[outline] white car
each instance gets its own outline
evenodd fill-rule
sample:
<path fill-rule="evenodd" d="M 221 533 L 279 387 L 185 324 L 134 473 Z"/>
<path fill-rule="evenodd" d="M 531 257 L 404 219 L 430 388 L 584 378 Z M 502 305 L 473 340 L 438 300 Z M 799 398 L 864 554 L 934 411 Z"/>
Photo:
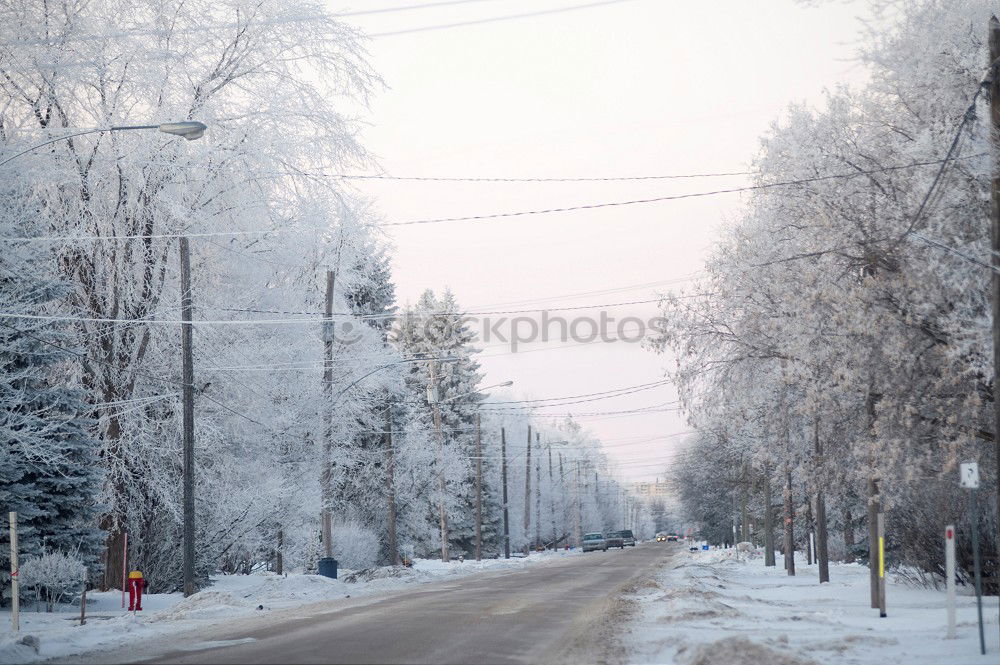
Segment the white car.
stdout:
<path fill-rule="evenodd" d="M 585 552 L 599 550 L 604 551 L 608 551 L 608 545 L 602 532 L 597 532 L 584 534 L 582 541 L 582 551 Z"/>

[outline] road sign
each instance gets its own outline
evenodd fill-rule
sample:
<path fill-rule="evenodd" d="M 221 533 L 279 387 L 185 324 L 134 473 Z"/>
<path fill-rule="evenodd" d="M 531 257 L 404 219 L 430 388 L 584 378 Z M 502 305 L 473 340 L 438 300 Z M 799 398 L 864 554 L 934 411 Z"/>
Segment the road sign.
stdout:
<path fill-rule="evenodd" d="M 978 465 L 975 461 L 960 464 L 960 486 L 964 488 L 974 489 L 978 489 L 980 484 Z"/>

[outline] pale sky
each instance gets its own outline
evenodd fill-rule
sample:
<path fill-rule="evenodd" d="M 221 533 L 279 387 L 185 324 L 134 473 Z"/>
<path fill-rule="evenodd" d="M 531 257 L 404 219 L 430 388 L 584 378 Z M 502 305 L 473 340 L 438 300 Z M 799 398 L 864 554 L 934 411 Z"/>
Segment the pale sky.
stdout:
<path fill-rule="evenodd" d="M 860 3 L 831 2 L 814 8 L 789 0 L 686 2 L 670 0 L 630 0 L 517 19 L 373 37 L 369 60 L 389 87 L 373 99 L 362 140 L 388 174 L 401 176 L 490 177 L 606 177 L 746 171 L 757 151 L 760 137 L 790 103 L 822 104 L 823 90 L 864 79 L 855 60 Z M 648 285 L 686 278 L 700 269 L 721 224 L 738 214 L 742 199 L 736 193 L 711 197 L 514 218 L 392 227 L 393 268 L 400 304 L 415 301 L 423 290 L 451 288 L 461 305 L 470 311 L 589 305 L 648 299 L 684 284 Z M 738 176 L 706 179 L 568 183 L 485 183 L 366 181 L 360 185 L 389 222 L 551 208 L 739 187 L 747 181 Z M 486 385 L 514 379 L 517 398 L 547 398 L 598 392 L 661 380 L 671 359 L 622 342 L 578 344 L 570 340 L 510 349 L 490 345 L 480 356 Z M 689 430 L 681 413 L 661 411 L 643 414 L 580 415 L 578 420 L 603 440 L 626 481 L 651 480 L 661 474 L 679 437 L 661 438 Z M 343 19 L 372 35 L 595 3 L 584 0 L 477 0 L 411 10 L 355 15 Z M 677 398 L 669 385 L 642 392 L 538 412 L 589 414 L 644 408 Z M 335 12 L 354 12 L 432 3 L 418 0 L 381 0 L 351 4 L 330 0 Z M 609 308 L 609 316 L 654 316 L 653 304 Z M 599 316 L 600 309 L 552 312 L 562 316 Z"/>

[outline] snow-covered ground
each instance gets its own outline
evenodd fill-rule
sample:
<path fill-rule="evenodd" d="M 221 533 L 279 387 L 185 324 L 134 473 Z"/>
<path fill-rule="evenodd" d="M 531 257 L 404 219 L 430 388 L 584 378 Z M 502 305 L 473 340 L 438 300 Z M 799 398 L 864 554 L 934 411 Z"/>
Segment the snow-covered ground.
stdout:
<path fill-rule="evenodd" d="M 935 665 L 992 664 L 1000 662 L 1000 634 L 997 596 L 984 598 L 984 625 L 987 655 L 979 655 L 975 596 L 959 595 L 957 602 L 957 639 L 946 640 L 945 593 L 929 589 L 914 588 L 889 577 L 887 581 L 887 618 L 881 618 L 869 605 L 869 568 L 855 564 L 830 564 L 830 583 L 819 585 L 816 566 L 804 566 L 804 558 L 797 557 L 797 576 L 788 577 L 780 554 L 775 568 L 765 568 L 759 554 L 737 560 L 735 550 L 680 552 L 660 573 L 632 596 L 640 609 L 623 640 L 631 649 L 632 663 L 677 663 L 687 665 L 802 665 L 816 663 Z"/>
<path fill-rule="evenodd" d="M 547 563 L 579 554 L 575 551 L 533 553 L 531 557 L 443 563 L 438 560 L 417 560 L 412 568 L 382 568 L 359 571 L 340 570 L 337 581 L 316 575 L 260 573 L 249 575 L 229 575 L 213 578 L 212 586 L 184 600 L 180 593 L 146 595 L 143 599 L 143 612 L 131 613 L 122 609 L 121 591 L 88 592 L 87 624 L 79 627 L 79 605 L 51 613 L 35 612 L 32 604 L 21 608 L 19 633 L 15 636 L 10 627 L 10 611 L 0 612 L 0 663 L 25 663 L 118 647 L 176 633 L 181 635 L 214 625 L 320 603 L 406 589 L 412 586 L 453 577 Z"/>

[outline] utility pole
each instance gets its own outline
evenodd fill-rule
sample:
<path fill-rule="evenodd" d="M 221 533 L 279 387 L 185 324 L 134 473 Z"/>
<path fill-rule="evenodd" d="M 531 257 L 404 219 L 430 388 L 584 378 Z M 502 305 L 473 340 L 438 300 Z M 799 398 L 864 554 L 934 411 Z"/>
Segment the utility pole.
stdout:
<path fill-rule="evenodd" d="M 441 557 L 443 562 L 449 562 L 447 513 L 445 505 L 446 493 L 446 484 L 444 472 L 444 451 L 442 425 L 440 406 L 440 397 L 438 393 L 438 378 L 436 370 L 436 361 L 431 360 L 429 369 L 430 373 L 430 380 L 429 395 L 433 396 L 432 406 L 437 443 L 439 469 L 438 473 L 439 479 L 439 513 L 441 548 Z"/>
<path fill-rule="evenodd" d="M 580 470 L 580 461 L 576 460 L 575 479 L 576 516 L 575 525 L 575 531 L 576 547 L 582 547 L 582 530 L 581 501 L 579 484 Z"/>
<path fill-rule="evenodd" d="M 824 465 L 822 442 L 819 436 L 819 420 L 817 416 L 814 420 L 814 448 L 816 459 L 817 484 L 816 489 L 816 551 L 820 583 L 829 582 L 829 562 L 827 522 L 825 501 L 822 483 L 822 472 Z"/>
<path fill-rule="evenodd" d="M 9 515 L 10 566 L 10 574 L 12 595 L 11 616 L 11 628 L 14 633 L 19 632 L 19 568 L 18 553 L 17 512 L 11 511 Z"/>
<path fill-rule="evenodd" d="M 794 556 L 795 552 L 794 541 L 794 506 L 792 498 L 792 475 L 791 470 L 786 464 L 786 480 L 784 492 L 784 555 L 786 571 L 789 576 L 795 576 L 795 565 Z"/>
<path fill-rule="evenodd" d="M 480 415 L 477 409 L 475 420 L 476 462 L 476 508 L 475 515 L 476 519 L 475 530 L 475 559 L 478 563 L 481 559 L 482 505 L 482 456 Z"/>
<path fill-rule="evenodd" d="M 332 435 L 333 424 L 332 401 L 334 337 L 333 333 L 332 312 L 335 277 L 334 271 L 327 269 L 326 274 L 326 283 L 323 338 L 324 346 L 323 395 L 323 456 L 321 470 L 321 491 L 322 495 L 321 518 L 321 532 L 325 558 L 333 558 L 332 539 L 332 511 L 333 497 L 332 474 L 332 452 L 333 448 Z"/>
<path fill-rule="evenodd" d="M 556 523 L 555 508 L 555 499 L 556 495 L 553 474 L 553 468 L 551 444 L 547 445 L 548 459 L 548 463 L 550 483 L 550 508 L 551 516 L 552 538 L 552 549 L 556 550 L 556 543 L 558 539 Z"/>
<path fill-rule="evenodd" d="M 390 552 L 390 563 L 395 566 L 400 564 L 399 553 L 397 543 L 396 523 L 397 519 L 395 501 L 394 476 L 394 462 L 392 406 L 391 401 L 387 404 L 386 413 L 386 470 L 388 523 L 387 528 L 387 539 Z M 478 554 L 478 541 L 477 543 L 477 556 Z"/>
<path fill-rule="evenodd" d="M 764 485 L 763 489 L 765 514 L 764 515 L 764 527 L 765 567 L 773 567 L 776 565 L 775 560 L 774 541 L 772 496 L 771 489 L 771 479 L 770 464 L 765 462 L 763 480 Z"/>
<path fill-rule="evenodd" d="M 526 542 L 526 552 L 530 549 L 530 544 L 527 544 L 530 538 L 531 510 L 531 449 L 532 435 L 531 426 L 528 424 L 527 435 L 527 448 L 525 472 L 524 516 L 524 534 Z"/>
<path fill-rule="evenodd" d="M 748 518 L 748 494 L 749 490 L 748 483 L 748 470 L 745 462 L 742 469 L 742 477 L 740 499 L 740 533 L 742 542 L 748 542 L 750 538 Z"/>
<path fill-rule="evenodd" d="M 541 532 L 540 514 L 541 496 L 540 463 L 540 434 L 536 432 L 536 450 L 535 475 L 535 540 L 536 548 L 542 543 Z"/>
<path fill-rule="evenodd" d="M 183 453 L 182 507 L 183 515 L 183 593 L 186 598 L 195 592 L 195 522 L 194 481 L 194 415 L 192 325 L 192 300 L 189 245 L 187 237 L 180 237 L 179 242 L 181 302 L 182 400 L 183 404 L 182 427 Z"/>
<path fill-rule="evenodd" d="M 994 411 L 994 441 L 995 479 L 1000 485 L 1000 400 L 997 396 L 1000 372 L 1000 144 L 998 144 L 998 133 L 1000 129 L 1000 51 L 1000 23 L 994 15 L 989 21 L 989 89 L 992 130 L 990 134 L 992 145 L 991 230 L 991 258 L 992 331 L 993 339 L 994 391 L 993 407 Z M 996 519 L 994 541 L 998 549 L 996 560 L 1000 560 L 1000 519 Z M 1000 516 L 1000 487 L 996 494 L 996 514 Z"/>
<path fill-rule="evenodd" d="M 508 496 L 508 481 L 506 452 L 505 429 L 501 426 L 501 444 L 502 476 L 503 517 L 503 529 L 504 551 L 505 559 L 510 559 L 509 517 Z"/>
<path fill-rule="evenodd" d="M 566 504 L 565 506 L 566 483 L 563 466 L 563 458 L 562 453 L 558 453 L 558 457 L 560 476 L 560 495 L 562 499 L 561 504 L 562 511 L 561 518 L 562 533 L 568 536 L 568 530 L 566 527 Z"/>

